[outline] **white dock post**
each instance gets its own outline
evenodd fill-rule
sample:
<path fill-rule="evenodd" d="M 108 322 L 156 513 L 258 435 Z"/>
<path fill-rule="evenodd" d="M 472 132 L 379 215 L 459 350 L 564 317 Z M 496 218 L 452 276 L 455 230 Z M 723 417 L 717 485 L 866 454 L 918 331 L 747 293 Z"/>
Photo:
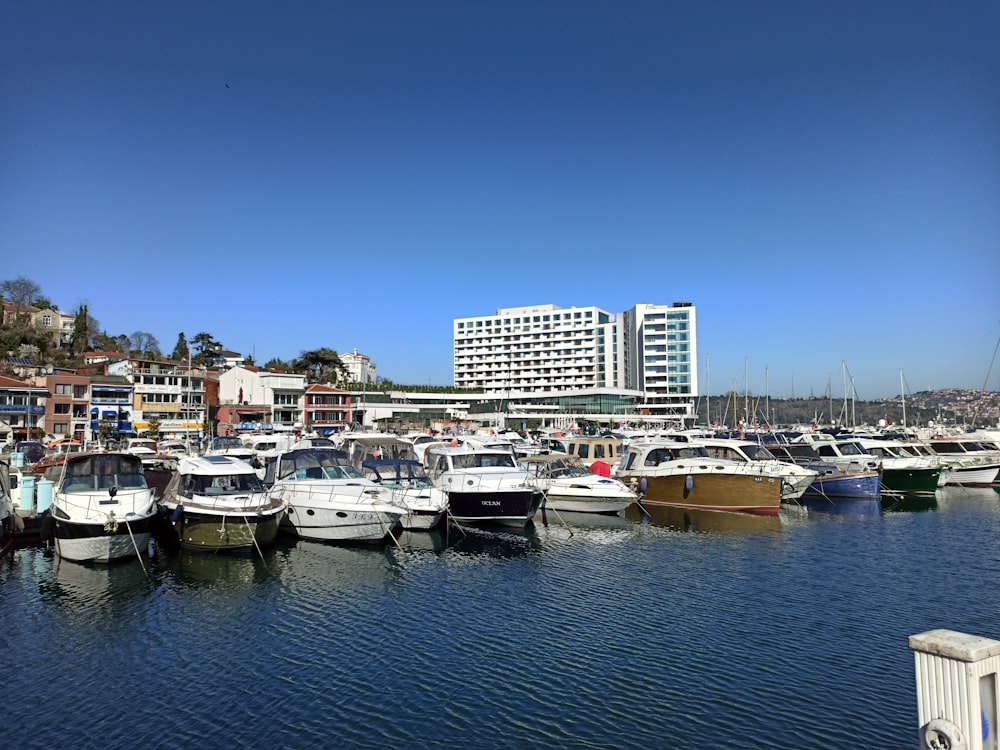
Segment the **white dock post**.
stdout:
<path fill-rule="evenodd" d="M 920 750 L 998 750 L 997 718 L 1000 713 L 1000 684 L 1000 641 L 939 628 L 909 637 L 909 646 L 914 650 L 920 742 Z"/>

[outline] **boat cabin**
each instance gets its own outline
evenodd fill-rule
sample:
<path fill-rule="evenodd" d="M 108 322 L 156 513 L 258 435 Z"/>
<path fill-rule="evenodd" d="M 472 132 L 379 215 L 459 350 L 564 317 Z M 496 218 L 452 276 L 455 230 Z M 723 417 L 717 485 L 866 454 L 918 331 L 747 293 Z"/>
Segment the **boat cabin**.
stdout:
<path fill-rule="evenodd" d="M 564 453 L 578 458 L 583 463 L 588 466 L 595 461 L 603 461 L 609 464 L 613 465 L 619 462 L 624 452 L 624 442 L 621 438 L 594 436 L 564 436 L 543 438 L 541 444 L 543 450 L 555 453 Z"/>

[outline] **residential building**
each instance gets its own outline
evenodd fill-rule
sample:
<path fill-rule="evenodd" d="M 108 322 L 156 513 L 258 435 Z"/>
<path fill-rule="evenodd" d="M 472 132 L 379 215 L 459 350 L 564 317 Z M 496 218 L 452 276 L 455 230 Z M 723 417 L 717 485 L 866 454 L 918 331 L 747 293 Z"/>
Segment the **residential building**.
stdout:
<path fill-rule="evenodd" d="M 76 317 L 52 308 L 43 309 L 28 305 L 18 306 L 8 302 L 3 302 L 3 321 L 5 326 L 10 327 L 22 325 L 33 328 L 37 331 L 49 334 L 52 338 L 57 348 L 68 347 L 72 342 Z"/>
<path fill-rule="evenodd" d="M 691 416 L 692 401 L 698 396 L 696 329 L 696 308 L 688 302 L 677 302 L 671 306 L 640 304 L 620 314 L 620 324 L 624 345 L 624 359 L 626 363 L 626 386 L 646 394 L 639 414 L 649 415 Z"/>
<path fill-rule="evenodd" d="M 49 395 L 45 400 L 45 413 L 39 424 L 47 434 L 59 439 L 72 438 L 82 442 L 90 438 L 90 406 L 91 386 L 90 377 L 66 372 L 61 372 L 36 378 L 36 384 L 45 387 Z"/>
<path fill-rule="evenodd" d="M 89 438 L 94 441 L 119 440 L 123 436 L 133 432 L 132 412 L 133 398 L 133 385 L 126 376 L 94 375 L 89 376 Z"/>
<path fill-rule="evenodd" d="M 328 433 L 346 428 L 352 421 L 350 392 L 316 383 L 305 386 L 305 415 L 304 424 L 306 429 L 322 433 Z"/>
<path fill-rule="evenodd" d="M 39 422 L 45 412 L 44 401 L 49 394 L 45 387 L 0 375 L 0 441 L 11 444 L 18 441 L 38 439 Z"/>
<path fill-rule="evenodd" d="M 243 366 L 246 360 L 242 354 L 226 350 L 220 348 L 214 354 L 213 363 L 222 370 L 227 370 L 234 367 Z"/>
<path fill-rule="evenodd" d="M 232 368 L 219 375 L 219 434 L 232 434 L 242 432 L 300 431 L 304 425 L 304 408 L 306 385 L 305 378 L 302 374 L 273 372 L 250 366 Z"/>
<path fill-rule="evenodd" d="M 374 384 L 376 381 L 376 367 L 371 361 L 369 357 L 360 353 L 355 347 L 353 352 L 338 355 L 347 372 L 347 379 L 349 383 L 366 384 Z"/>
<path fill-rule="evenodd" d="M 188 364 L 165 359 L 145 359 L 130 357 L 107 364 L 108 375 L 120 375 L 127 378 L 133 387 L 131 410 L 133 429 L 137 432 L 144 432 L 155 426 L 160 436 L 182 439 L 190 438 L 199 439 L 205 428 L 205 369 L 197 367 L 189 368 Z"/>

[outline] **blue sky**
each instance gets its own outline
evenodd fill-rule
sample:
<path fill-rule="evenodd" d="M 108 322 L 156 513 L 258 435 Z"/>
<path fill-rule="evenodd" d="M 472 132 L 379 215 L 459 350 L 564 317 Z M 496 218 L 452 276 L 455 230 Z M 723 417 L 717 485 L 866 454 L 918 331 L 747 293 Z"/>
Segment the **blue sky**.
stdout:
<path fill-rule="evenodd" d="M 230 350 L 287 360 L 319 346 L 368 354 L 384 377 L 403 383 L 452 383 L 452 320 L 521 305 L 589 306 L 619 313 L 637 303 L 693 302 L 699 310 L 699 377 L 716 394 L 737 387 L 779 396 L 842 393 L 845 365 L 860 399 L 899 394 L 901 370 L 909 391 L 959 386 L 1000 388 L 1000 365 L 989 368 L 1000 330 L 1000 8 L 996 0 L 961 2 L 483 2 L 36 2 L 5 3 L 0 18 L 0 279 L 28 276 L 63 310 L 85 303 L 109 335 L 151 332 L 169 354 L 180 334 L 210 333 Z"/>

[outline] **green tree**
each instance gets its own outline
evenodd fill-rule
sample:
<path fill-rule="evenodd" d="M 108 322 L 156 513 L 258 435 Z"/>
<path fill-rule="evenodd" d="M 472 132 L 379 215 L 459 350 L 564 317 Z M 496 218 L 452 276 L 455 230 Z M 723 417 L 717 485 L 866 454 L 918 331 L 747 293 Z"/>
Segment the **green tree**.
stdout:
<path fill-rule="evenodd" d="M 191 338 L 190 343 L 196 349 L 197 353 L 194 358 L 199 364 L 203 364 L 214 349 L 220 346 L 208 332 L 200 332 Z"/>
<path fill-rule="evenodd" d="M 72 338 L 70 346 L 70 352 L 74 355 L 81 353 L 89 348 L 89 334 L 90 328 L 89 323 L 88 308 L 85 304 L 81 304 L 76 313 Z"/>
<path fill-rule="evenodd" d="M 277 358 L 273 358 L 265 363 L 264 368 L 272 372 L 278 372 L 287 373 L 292 371 L 292 367 L 286 362 Z"/>
<path fill-rule="evenodd" d="M 336 384 L 342 381 L 346 381 L 347 371 L 336 351 L 324 347 L 316 350 L 300 352 L 300 356 L 292 362 L 292 370 L 306 375 L 307 382 L 329 382 Z"/>
<path fill-rule="evenodd" d="M 187 360 L 190 350 L 184 332 L 179 333 L 177 342 L 171 355 L 171 359 L 177 361 L 182 361 Z"/>

